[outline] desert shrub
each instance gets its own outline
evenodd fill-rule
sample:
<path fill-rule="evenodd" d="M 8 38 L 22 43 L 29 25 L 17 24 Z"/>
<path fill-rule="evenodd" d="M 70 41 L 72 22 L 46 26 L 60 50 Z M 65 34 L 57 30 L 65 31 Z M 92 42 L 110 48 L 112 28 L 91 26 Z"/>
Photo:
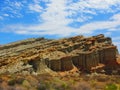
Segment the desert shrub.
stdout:
<path fill-rule="evenodd" d="M 108 84 L 107 86 L 106 84 L 105 90 L 117 90 L 117 86 L 114 84 Z"/>
<path fill-rule="evenodd" d="M 8 85 L 13 86 L 15 85 L 16 81 L 13 79 L 12 79 L 8 81 Z"/>
<path fill-rule="evenodd" d="M 57 90 L 65 90 L 64 87 L 63 88 L 61 84 L 56 84 L 55 86 L 54 84 L 54 89 Z"/>
<path fill-rule="evenodd" d="M 91 86 L 94 87 L 96 86 L 97 82 L 96 80 L 91 80 L 90 83 Z"/>
<path fill-rule="evenodd" d="M 95 79 L 99 82 L 105 82 L 110 80 L 110 77 L 103 76 L 99 76 Z"/>
<path fill-rule="evenodd" d="M 6 90 L 28 90 L 28 89 L 22 86 L 14 86 L 16 87 L 11 87 L 8 89 Z M 1 89 L 0 88 L 0 90 L 1 90 Z"/>
<path fill-rule="evenodd" d="M 36 87 L 36 86 L 39 82 L 37 79 L 31 76 L 27 76 L 29 77 L 26 77 L 26 80 L 30 83 L 31 87 Z"/>
<path fill-rule="evenodd" d="M 37 90 L 47 90 L 46 85 L 42 83 L 37 86 Z"/>
<path fill-rule="evenodd" d="M 49 90 L 69 90 L 68 87 L 69 87 L 66 81 L 60 80 L 59 78 L 55 78 L 51 81 L 45 82 L 46 88 Z"/>
<path fill-rule="evenodd" d="M 24 80 L 22 84 L 24 87 L 29 88 L 31 87 L 31 84 L 26 80 Z"/>
<path fill-rule="evenodd" d="M 68 84 L 64 82 L 65 83 L 62 83 L 63 90 L 67 90 L 69 88 Z"/>
<path fill-rule="evenodd" d="M 22 78 L 16 78 L 16 83 L 18 84 L 22 84 L 25 79 L 21 77 Z"/>
<path fill-rule="evenodd" d="M 74 87 L 73 85 L 72 90 L 91 90 L 91 88 L 89 84 L 85 82 L 79 82 L 81 83 L 77 83 Z"/>

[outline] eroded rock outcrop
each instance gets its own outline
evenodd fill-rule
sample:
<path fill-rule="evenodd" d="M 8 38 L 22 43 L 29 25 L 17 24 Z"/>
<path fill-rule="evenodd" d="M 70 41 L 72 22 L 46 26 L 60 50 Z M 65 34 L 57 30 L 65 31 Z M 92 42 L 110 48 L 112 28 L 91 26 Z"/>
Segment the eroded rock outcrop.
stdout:
<path fill-rule="evenodd" d="M 6 45 L 2 45 L 0 48 L 0 73 L 16 73 L 20 72 L 27 71 L 30 73 L 35 72 L 39 73 L 49 71 L 51 70 L 56 71 L 67 71 L 73 69 L 74 65 L 75 66 L 81 70 L 85 70 L 89 71 L 93 69 L 92 68 L 96 69 L 100 64 L 103 64 L 103 66 L 109 66 L 110 63 L 111 65 L 111 67 L 120 66 L 117 64 L 116 57 L 117 48 L 116 46 L 112 44 L 112 41 L 110 37 L 106 37 L 102 34 L 99 35 L 90 37 L 79 36 L 57 40 L 49 40 L 42 38 L 34 38 L 21 41 L 12 43 Z"/>

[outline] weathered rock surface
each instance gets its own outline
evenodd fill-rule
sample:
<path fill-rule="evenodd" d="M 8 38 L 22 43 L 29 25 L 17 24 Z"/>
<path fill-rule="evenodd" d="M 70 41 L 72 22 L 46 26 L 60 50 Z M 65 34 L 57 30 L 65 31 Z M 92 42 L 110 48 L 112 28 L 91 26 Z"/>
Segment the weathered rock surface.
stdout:
<path fill-rule="evenodd" d="M 57 40 L 50 40 L 42 38 L 34 38 L 21 41 L 8 44 L 0 46 L 0 73 L 16 73 L 28 71 L 26 72 L 31 73 L 35 72 L 39 73 L 53 71 L 67 71 L 73 69 L 74 65 L 75 66 L 81 70 L 92 70 L 93 67 L 97 67 L 101 64 L 102 64 L 107 67 L 110 64 L 111 64 L 111 68 L 114 69 L 119 67 L 119 63 L 118 65 L 116 59 L 117 52 L 117 48 L 116 46 L 112 44 L 112 41 L 110 37 L 106 37 L 102 34 L 99 35 L 90 37 L 79 36 L 68 38 L 61 39 Z M 111 63 L 115 63 L 113 64 L 112 65 Z"/>

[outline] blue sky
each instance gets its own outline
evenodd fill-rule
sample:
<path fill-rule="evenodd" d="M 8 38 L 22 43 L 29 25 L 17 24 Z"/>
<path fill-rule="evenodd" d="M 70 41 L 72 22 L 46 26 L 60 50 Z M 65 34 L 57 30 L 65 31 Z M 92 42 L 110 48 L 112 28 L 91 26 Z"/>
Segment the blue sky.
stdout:
<path fill-rule="evenodd" d="M 114 44 L 118 46 L 119 50 L 120 48 L 120 0 L 0 0 L 0 44 L 5 44 L 11 42 L 28 38 L 37 37 L 55 38 L 70 37 L 68 36 L 81 35 L 90 36 L 99 34 L 103 33 L 107 36 L 112 37 Z"/>

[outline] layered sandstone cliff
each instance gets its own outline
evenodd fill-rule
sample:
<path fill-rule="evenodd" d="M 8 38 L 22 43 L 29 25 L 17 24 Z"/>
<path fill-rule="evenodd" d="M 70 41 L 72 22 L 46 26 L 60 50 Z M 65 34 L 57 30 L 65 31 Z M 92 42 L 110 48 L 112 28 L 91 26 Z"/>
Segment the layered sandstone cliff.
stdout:
<path fill-rule="evenodd" d="M 116 46 L 112 44 L 112 41 L 110 37 L 106 37 L 102 34 L 99 35 L 90 37 L 79 36 L 68 38 L 61 39 L 57 40 L 50 40 L 42 38 L 34 38 L 21 41 L 8 44 L 1 46 L 0 47 L 0 73 L 12 73 L 27 72 L 31 73 L 35 72 L 40 73 L 48 71 L 67 71 L 73 69 L 73 67 L 77 67 L 79 69 L 83 71 L 92 71 L 90 70 L 99 68 L 100 65 L 104 66 L 105 68 L 108 67 L 111 69 L 115 69 L 119 67 L 119 65 L 116 60 L 117 48 Z"/>

